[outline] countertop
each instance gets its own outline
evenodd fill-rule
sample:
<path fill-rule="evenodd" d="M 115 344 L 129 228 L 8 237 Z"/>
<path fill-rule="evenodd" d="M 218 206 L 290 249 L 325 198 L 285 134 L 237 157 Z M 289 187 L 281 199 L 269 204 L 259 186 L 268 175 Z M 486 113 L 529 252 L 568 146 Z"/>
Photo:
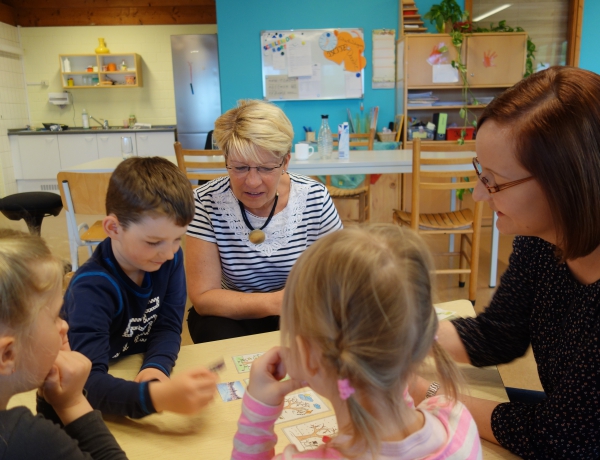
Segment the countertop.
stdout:
<path fill-rule="evenodd" d="M 116 126 L 112 126 L 108 129 L 104 129 L 101 127 L 94 127 L 87 129 L 76 127 L 61 131 L 39 130 L 40 131 L 23 129 L 8 129 L 8 135 L 41 135 L 56 134 L 60 135 L 77 134 L 87 134 L 92 133 L 96 134 L 107 133 L 132 133 L 155 132 L 172 132 L 176 131 L 176 125 L 157 125 L 147 129 L 132 129 Z"/>

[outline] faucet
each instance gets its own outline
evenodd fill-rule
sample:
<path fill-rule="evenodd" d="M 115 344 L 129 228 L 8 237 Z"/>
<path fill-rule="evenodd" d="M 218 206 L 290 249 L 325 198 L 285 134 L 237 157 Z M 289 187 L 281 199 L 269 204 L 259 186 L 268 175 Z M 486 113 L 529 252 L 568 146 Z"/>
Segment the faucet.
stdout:
<path fill-rule="evenodd" d="M 90 115 L 90 119 L 91 119 L 95 121 L 100 125 L 101 125 L 103 129 L 109 129 L 108 120 L 106 119 L 102 119 L 101 118 L 102 122 Z"/>

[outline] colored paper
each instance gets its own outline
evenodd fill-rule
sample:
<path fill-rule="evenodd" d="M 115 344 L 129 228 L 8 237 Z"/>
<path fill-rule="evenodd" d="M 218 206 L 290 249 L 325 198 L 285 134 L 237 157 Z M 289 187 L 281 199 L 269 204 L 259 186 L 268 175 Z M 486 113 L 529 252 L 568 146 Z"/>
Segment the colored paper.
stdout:
<path fill-rule="evenodd" d="M 455 83 L 459 81 L 458 69 L 453 68 L 451 64 L 437 64 L 432 66 L 432 83 Z"/>
<path fill-rule="evenodd" d="M 339 64 L 343 63 L 345 71 L 353 72 L 357 72 L 361 70 L 365 67 L 367 62 L 363 54 L 365 46 L 364 41 L 355 30 L 351 33 L 334 31 L 337 37 L 337 45 L 332 51 L 324 51 L 324 55 L 327 59 Z"/>

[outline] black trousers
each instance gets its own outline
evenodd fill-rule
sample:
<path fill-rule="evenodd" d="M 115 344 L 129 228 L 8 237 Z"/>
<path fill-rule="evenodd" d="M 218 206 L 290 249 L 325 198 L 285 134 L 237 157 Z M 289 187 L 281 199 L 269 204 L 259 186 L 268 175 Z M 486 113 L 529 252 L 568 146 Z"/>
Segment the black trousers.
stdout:
<path fill-rule="evenodd" d="M 254 319 L 236 320 L 228 318 L 215 316 L 200 316 L 193 307 L 189 309 L 188 318 L 188 328 L 192 339 L 194 343 L 202 343 L 256 334 L 264 333 L 279 330 L 279 316 L 269 316 L 264 318 Z"/>

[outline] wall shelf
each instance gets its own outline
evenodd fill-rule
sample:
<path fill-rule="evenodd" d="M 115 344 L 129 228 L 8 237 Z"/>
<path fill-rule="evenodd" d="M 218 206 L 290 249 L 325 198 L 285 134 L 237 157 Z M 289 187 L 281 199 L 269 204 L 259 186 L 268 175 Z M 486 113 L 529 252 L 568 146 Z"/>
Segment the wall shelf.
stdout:
<path fill-rule="evenodd" d="M 62 85 L 64 89 L 87 89 L 110 88 L 138 88 L 143 86 L 141 67 L 141 57 L 135 53 L 121 53 L 117 54 L 65 54 L 59 55 L 59 64 L 61 72 Z M 123 70 L 101 71 L 102 67 L 111 64 L 115 64 L 119 68 L 124 60 L 128 70 Z M 93 86 L 83 80 L 87 76 L 98 78 L 98 84 Z M 69 58 L 71 68 L 70 72 L 64 72 L 64 59 Z M 89 72 L 85 69 L 89 66 L 97 67 L 97 71 Z M 134 83 L 127 83 L 127 76 L 134 76 Z M 73 79 L 74 85 L 69 87 L 68 82 L 69 77 Z M 108 82 L 112 80 L 116 83 L 111 85 L 102 82 Z"/>

